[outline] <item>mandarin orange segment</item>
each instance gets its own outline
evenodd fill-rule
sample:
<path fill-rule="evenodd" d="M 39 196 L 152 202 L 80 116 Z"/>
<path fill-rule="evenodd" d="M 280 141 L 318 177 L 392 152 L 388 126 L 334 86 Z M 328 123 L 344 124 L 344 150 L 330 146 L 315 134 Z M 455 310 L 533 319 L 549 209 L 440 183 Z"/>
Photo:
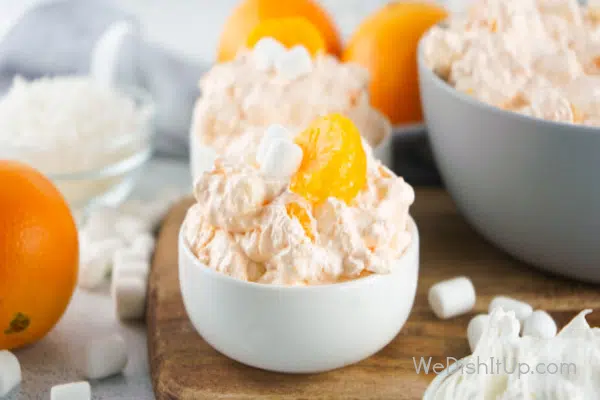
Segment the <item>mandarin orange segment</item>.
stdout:
<path fill-rule="evenodd" d="M 356 196 L 366 183 L 367 160 L 359 130 L 350 119 L 340 114 L 331 114 L 316 119 L 310 126 L 295 138 L 296 143 L 301 147 L 304 153 L 302 163 L 290 182 L 290 190 L 300 195 L 313 204 L 321 203 L 331 196 L 348 203 Z"/>
<path fill-rule="evenodd" d="M 247 39 L 246 43 L 248 48 L 253 48 L 260 39 L 267 37 L 272 37 L 284 45 L 288 49 L 298 45 L 304 46 L 309 52 L 313 56 L 320 52 L 324 52 L 326 48 L 326 44 L 324 39 L 318 29 L 310 22 L 306 19 L 301 17 L 283 18 L 269 19 L 261 22 L 252 30 Z"/>
<path fill-rule="evenodd" d="M 297 203 L 293 202 L 286 205 L 286 209 L 289 216 L 298 220 L 309 238 L 313 241 L 315 239 L 308 210 Z"/>

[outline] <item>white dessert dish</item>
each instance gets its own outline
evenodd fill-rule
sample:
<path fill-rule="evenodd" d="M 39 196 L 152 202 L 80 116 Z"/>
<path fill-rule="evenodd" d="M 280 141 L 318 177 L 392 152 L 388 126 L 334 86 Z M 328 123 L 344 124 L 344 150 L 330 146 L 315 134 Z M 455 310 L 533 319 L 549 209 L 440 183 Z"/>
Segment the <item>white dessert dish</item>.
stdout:
<path fill-rule="evenodd" d="M 388 344 L 401 330 L 411 311 L 416 291 L 419 261 L 419 242 L 418 231 L 414 221 L 410 219 L 411 244 L 389 274 L 374 274 L 346 282 L 308 286 L 285 286 L 248 282 L 217 272 L 203 264 L 196 258 L 186 243 L 183 225 L 179 237 L 179 271 L 181 291 L 188 316 L 198 333 L 219 352 L 237 361 L 257 368 L 286 373 L 317 373 L 338 368 L 355 363 L 372 355 Z"/>
<path fill-rule="evenodd" d="M 600 283 L 600 248 L 596 239 L 600 230 L 600 185 L 596 176 L 600 166 L 600 130 L 596 127 L 548 121 L 491 106 L 453 88 L 427 67 L 424 60 L 422 39 L 418 53 L 419 81 L 425 119 L 434 156 L 444 182 L 463 215 L 486 238 L 515 257 L 551 272 L 591 282 Z"/>

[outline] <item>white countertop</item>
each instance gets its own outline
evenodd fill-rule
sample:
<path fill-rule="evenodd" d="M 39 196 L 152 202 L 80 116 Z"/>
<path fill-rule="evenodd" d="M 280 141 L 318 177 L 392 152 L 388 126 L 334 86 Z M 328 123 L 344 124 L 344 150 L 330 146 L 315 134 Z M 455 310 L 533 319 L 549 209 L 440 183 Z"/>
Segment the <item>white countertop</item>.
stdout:
<path fill-rule="evenodd" d="M 41 341 L 29 347 L 14 351 L 21 363 L 23 378 L 21 386 L 9 395 L 5 400 L 26 400 L 49 399 L 50 388 L 54 385 L 82 380 L 75 367 L 75 359 L 79 349 L 89 338 L 119 332 L 125 340 L 128 348 L 129 362 L 123 374 L 97 382 L 91 382 L 94 400 L 145 400 L 154 398 L 149 373 L 145 327 L 143 323 L 120 323 L 116 318 L 110 296 L 106 288 L 97 292 L 89 292 L 78 289 L 75 294 L 66 313 L 56 327 Z M 187 164 L 165 160 L 152 160 L 131 197 L 147 198 L 157 191 L 156 182 L 164 182 L 166 187 L 183 191 L 191 187 Z"/>

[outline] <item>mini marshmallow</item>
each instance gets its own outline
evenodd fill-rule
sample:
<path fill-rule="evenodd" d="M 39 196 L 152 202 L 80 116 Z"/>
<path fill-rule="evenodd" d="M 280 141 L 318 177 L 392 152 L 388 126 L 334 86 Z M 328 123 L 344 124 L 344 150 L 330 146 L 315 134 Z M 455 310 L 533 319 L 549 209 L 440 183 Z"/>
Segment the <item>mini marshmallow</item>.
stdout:
<path fill-rule="evenodd" d="M 14 354 L 6 350 L 2 350 L 0 353 L 0 398 L 5 396 L 21 383 L 22 377 L 20 363 Z"/>
<path fill-rule="evenodd" d="M 252 51 L 252 58 L 256 66 L 259 70 L 266 71 L 273 67 L 277 59 L 286 53 L 286 49 L 285 46 L 275 39 L 270 37 L 266 37 L 259 40 L 255 45 Z"/>
<path fill-rule="evenodd" d="M 115 229 L 118 235 L 124 240 L 128 242 L 132 242 L 135 238 L 141 234 L 148 233 L 150 228 L 145 220 L 140 217 L 136 217 L 129 215 L 121 215 L 117 220 L 115 224 Z"/>
<path fill-rule="evenodd" d="M 50 397 L 51 400 L 91 400 L 91 389 L 90 384 L 86 381 L 79 381 L 81 382 L 76 382 L 54 386 L 51 388 Z"/>
<path fill-rule="evenodd" d="M 93 289 L 99 286 L 103 283 L 109 272 L 111 267 L 114 254 L 124 247 L 124 243 L 119 238 L 113 238 L 92 242 L 81 242 L 81 257 L 78 286 L 87 289 Z"/>
<path fill-rule="evenodd" d="M 263 173 L 268 176 L 282 178 L 289 178 L 297 171 L 302 161 L 303 155 L 302 149 L 296 144 L 289 140 L 281 139 L 273 139 L 270 144 L 263 159 L 259 164 Z"/>
<path fill-rule="evenodd" d="M 115 233 L 115 224 L 118 217 L 118 212 L 113 209 L 105 207 L 101 207 L 91 211 L 88 216 L 84 219 L 84 223 L 80 231 L 80 234 L 93 241 L 102 240 L 114 237 Z"/>
<path fill-rule="evenodd" d="M 165 199 L 159 198 L 146 201 L 137 200 L 130 200 L 121 205 L 119 208 L 120 213 L 123 214 L 128 215 L 142 219 L 147 222 L 149 229 L 154 229 L 159 223 L 166 212 L 169 204 Z"/>
<path fill-rule="evenodd" d="M 80 371 L 87 379 L 102 379 L 122 372 L 127 364 L 128 358 L 124 339 L 120 335 L 117 334 L 105 337 L 93 339 L 86 344 L 80 366 Z"/>
<path fill-rule="evenodd" d="M 130 248 L 123 248 L 115 253 L 112 261 L 113 265 L 113 275 L 115 270 L 119 269 L 120 265 L 127 265 L 133 263 L 142 262 L 140 261 L 148 262 L 149 260 L 148 258 L 138 252 L 134 251 Z"/>
<path fill-rule="evenodd" d="M 287 80 L 294 80 L 310 73 L 313 68 L 313 64 L 311 56 L 307 49 L 303 46 L 298 45 L 292 48 L 283 54 L 277 57 L 275 61 L 275 69 L 277 76 Z"/>
<path fill-rule="evenodd" d="M 531 315 L 533 311 L 532 307 L 528 304 L 515 299 L 503 296 L 496 296 L 491 302 L 489 306 L 488 312 L 491 313 L 496 308 L 501 308 L 505 311 L 513 311 L 515 314 L 515 316 L 521 323 Z"/>
<path fill-rule="evenodd" d="M 467 336 L 471 352 L 475 352 L 474 351 L 481 337 L 489 322 L 490 318 L 488 314 L 479 314 L 471 319 L 468 325 L 467 332 Z"/>
<path fill-rule="evenodd" d="M 113 279 L 112 290 L 113 299 L 117 316 L 122 320 L 126 320 L 139 319 L 143 317 L 145 313 L 146 298 L 147 290 L 147 281 L 142 277 L 133 275 L 125 276 L 119 276 L 117 272 L 117 276 Z"/>
<path fill-rule="evenodd" d="M 276 139 L 291 139 L 291 134 L 285 127 L 275 124 L 268 127 L 263 135 L 259 144 L 257 148 L 256 159 L 259 163 L 264 159 L 267 151 L 272 141 Z"/>
<path fill-rule="evenodd" d="M 475 304 L 476 295 L 474 286 L 469 278 L 465 277 L 458 277 L 437 283 L 429 289 L 428 299 L 431 309 L 438 318 L 446 319 L 461 315 L 471 311 Z"/>
<path fill-rule="evenodd" d="M 523 329 L 522 336 L 531 336 L 544 339 L 549 339 L 555 337 L 557 333 L 557 325 L 553 318 L 546 312 L 542 310 L 536 310 L 527 318 L 525 320 L 523 324 Z"/>
<path fill-rule="evenodd" d="M 130 246 L 131 251 L 139 254 L 145 258 L 149 259 L 152 254 L 154 250 L 155 244 L 155 240 L 152 234 L 146 233 L 142 233 L 133 239 L 131 243 L 131 248 Z"/>
<path fill-rule="evenodd" d="M 213 171 L 215 162 L 217 158 L 217 152 L 213 148 L 203 145 L 199 145 L 197 151 L 194 161 L 194 171 L 199 175 L 209 172 Z"/>
<path fill-rule="evenodd" d="M 125 262 L 119 262 L 114 265 L 113 274 L 113 287 L 121 279 L 125 277 L 137 277 L 141 278 L 145 281 L 147 279 L 150 269 L 150 264 L 147 260 L 141 259 L 135 260 L 128 260 Z"/>

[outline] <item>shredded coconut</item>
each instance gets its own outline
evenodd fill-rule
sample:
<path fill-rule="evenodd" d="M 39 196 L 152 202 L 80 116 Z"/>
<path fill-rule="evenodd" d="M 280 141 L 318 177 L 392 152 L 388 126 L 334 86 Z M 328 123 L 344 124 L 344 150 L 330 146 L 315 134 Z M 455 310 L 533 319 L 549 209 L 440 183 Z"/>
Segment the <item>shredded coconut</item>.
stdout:
<path fill-rule="evenodd" d="M 132 155 L 146 144 L 139 134 L 148 120 L 151 110 L 147 107 L 139 108 L 131 98 L 109 87 L 101 85 L 88 77 L 70 76 L 66 77 L 44 78 L 29 82 L 17 77 L 8 93 L 0 99 L 0 158 L 15 159 L 29 164 L 46 174 L 66 174 L 89 171 L 101 168 Z"/>

